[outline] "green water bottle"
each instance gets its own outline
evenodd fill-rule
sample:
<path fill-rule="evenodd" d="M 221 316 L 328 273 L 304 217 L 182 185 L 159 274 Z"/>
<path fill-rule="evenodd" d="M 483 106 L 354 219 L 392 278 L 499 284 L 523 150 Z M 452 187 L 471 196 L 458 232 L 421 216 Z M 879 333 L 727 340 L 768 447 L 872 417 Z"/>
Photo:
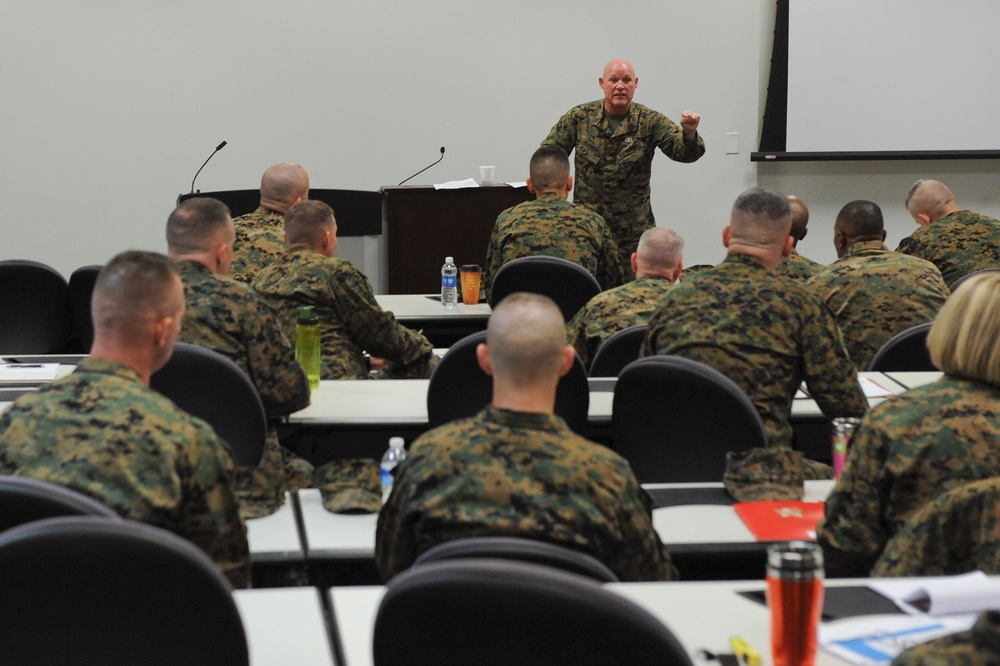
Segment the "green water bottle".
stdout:
<path fill-rule="evenodd" d="M 320 336 L 319 317 L 315 314 L 313 306 L 299 307 L 295 338 L 295 354 L 296 360 L 300 365 L 307 376 L 310 389 L 318 388 L 320 380 Z"/>

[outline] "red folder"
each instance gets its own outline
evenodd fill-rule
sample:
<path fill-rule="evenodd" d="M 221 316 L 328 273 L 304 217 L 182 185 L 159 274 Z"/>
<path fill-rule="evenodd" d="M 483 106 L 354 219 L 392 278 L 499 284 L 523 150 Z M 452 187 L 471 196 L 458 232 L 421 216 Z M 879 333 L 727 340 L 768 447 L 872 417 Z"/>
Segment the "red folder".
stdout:
<path fill-rule="evenodd" d="M 785 501 L 752 501 L 733 504 L 737 514 L 758 541 L 815 540 L 817 523 L 824 514 L 824 502 Z"/>

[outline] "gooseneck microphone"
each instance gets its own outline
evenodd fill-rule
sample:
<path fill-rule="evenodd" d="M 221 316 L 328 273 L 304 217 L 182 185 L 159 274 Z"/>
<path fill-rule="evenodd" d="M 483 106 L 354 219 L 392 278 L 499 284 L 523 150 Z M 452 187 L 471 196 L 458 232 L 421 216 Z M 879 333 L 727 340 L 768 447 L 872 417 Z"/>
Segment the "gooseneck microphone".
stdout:
<path fill-rule="evenodd" d="M 202 170 L 205 166 L 217 152 L 227 145 L 227 141 L 224 140 L 219 144 L 211 154 L 205 161 L 198 170 L 192 180 L 191 189 L 191 194 L 195 193 L 194 187 L 195 181 Z"/>
<path fill-rule="evenodd" d="M 443 159 L 445 152 L 445 147 L 441 146 L 440 151 L 441 155 L 438 159 L 426 167 L 415 173 L 409 177 L 400 182 L 398 185 L 399 187 L 421 173 L 425 171 L 439 163 Z"/>

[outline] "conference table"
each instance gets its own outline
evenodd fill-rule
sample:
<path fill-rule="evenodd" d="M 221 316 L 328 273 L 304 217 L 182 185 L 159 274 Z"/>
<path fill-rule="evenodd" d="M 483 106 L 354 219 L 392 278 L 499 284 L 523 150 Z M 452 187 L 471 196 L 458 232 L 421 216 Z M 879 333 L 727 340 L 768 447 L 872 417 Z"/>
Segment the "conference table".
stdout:
<path fill-rule="evenodd" d="M 338 663 L 335 659 L 319 590 L 312 587 L 237 590 L 232 593 L 240 614 L 247 638 L 251 666 L 285 666 L 290 663 L 299 666 L 333 666 Z"/>
<path fill-rule="evenodd" d="M 717 664 L 717 661 L 706 661 L 698 656 L 698 651 L 704 649 L 716 654 L 731 653 L 729 638 L 739 636 L 759 652 L 762 666 L 773 664 L 770 647 L 770 617 L 768 607 L 740 593 L 758 594 L 763 592 L 763 581 L 715 581 L 709 582 L 604 583 L 604 588 L 636 603 L 662 622 L 674 633 L 695 664 Z M 345 666 L 366 666 L 372 664 L 372 641 L 375 615 L 387 588 L 381 586 L 334 587 L 327 590 L 336 622 L 336 633 Z M 861 595 L 870 579 L 838 579 L 825 582 L 828 597 L 833 596 L 831 590 L 842 587 L 837 596 Z M 822 649 L 817 652 L 816 666 L 831 666 L 851 663 Z M 855 622 L 857 617 L 846 617 L 834 622 L 823 622 L 824 626 Z M 426 649 L 433 655 L 433 646 L 414 646 L 415 661 L 419 661 L 420 649 Z M 868 618 L 902 617 L 880 615 Z M 868 598 L 860 596 L 862 605 Z"/>
<path fill-rule="evenodd" d="M 376 301 L 383 310 L 391 312 L 400 323 L 412 329 L 420 331 L 437 347 L 448 347 L 463 337 L 472 333 L 485 330 L 491 311 L 490 306 L 484 302 L 473 305 L 466 305 L 460 301 L 453 308 L 445 308 L 441 304 L 439 295 L 415 294 L 375 295 Z"/>
<path fill-rule="evenodd" d="M 295 441 L 294 448 L 308 459 L 321 462 L 338 457 L 381 457 L 391 436 L 402 436 L 408 443 L 428 429 L 427 395 L 430 379 L 385 380 L 376 381 L 324 380 L 312 393 L 310 406 L 287 417 L 284 431 Z M 792 401 L 791 420 L 798 438 L 809 445 L 801 447 L 807 456 L 822 460 L 829 460 L 829 422 L 813 399 L 805 395 Z M 590 378 L 590 400 L 586 436 L 593 441 L 610 444 L 612 437 L 612 410 L 616 378 Z M 859 376 L 866 387 L 870 406 L 878 404 L 889 396 L 904 392 L 907 388 L 883 372 L 860 372 Z M 902 376 L 908 373 L 893 373 Z"/>

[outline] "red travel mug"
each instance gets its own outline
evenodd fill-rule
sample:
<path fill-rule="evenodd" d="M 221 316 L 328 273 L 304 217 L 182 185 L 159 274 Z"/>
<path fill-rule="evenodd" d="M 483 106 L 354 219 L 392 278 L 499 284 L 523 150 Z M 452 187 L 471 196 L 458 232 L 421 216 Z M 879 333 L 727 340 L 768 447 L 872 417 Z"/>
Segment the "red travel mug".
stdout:
<path fill-rule="evenodd" d="M 772 653 L 775 666 L 814 666 L 817 648 L 817 632 L 822 611 L 824 591 L 823 584 L 824 571 L 822 550 L 817 544 L 803 541 L 793 541 L 771 544 L 767 551 L 767 601 L 771 616 Z"/>

